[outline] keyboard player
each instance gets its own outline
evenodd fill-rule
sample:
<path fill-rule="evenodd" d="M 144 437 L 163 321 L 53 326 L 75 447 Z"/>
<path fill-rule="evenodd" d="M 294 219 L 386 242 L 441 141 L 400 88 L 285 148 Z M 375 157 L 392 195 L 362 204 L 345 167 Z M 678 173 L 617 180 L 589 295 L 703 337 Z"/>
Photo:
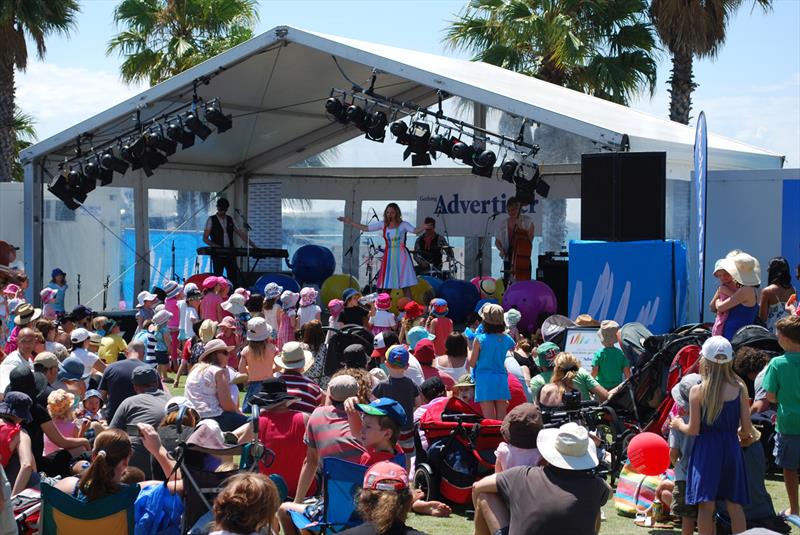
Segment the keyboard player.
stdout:
<path fill-rule="evenodd" d="M 216 204 L 217 212 L 209 217 L 206 223 L 203 237 L 203 241 L 211 248 L 230 248 L 235 247 L 234 234 L 247 244 L 248 240 L 251 247 L 256 247 L 255 243 L 249 239 L 248 235 L 237 227 L 232 217 L 226 214 L 231 204 L 226 198 L 220 197 Z M 239 272 L 235 256 L 217 255 L 212 254 L 211 257 L 213 274 L 222 275 L 225 270 L 228 279 L 235 285 L 239 283 Z"/>

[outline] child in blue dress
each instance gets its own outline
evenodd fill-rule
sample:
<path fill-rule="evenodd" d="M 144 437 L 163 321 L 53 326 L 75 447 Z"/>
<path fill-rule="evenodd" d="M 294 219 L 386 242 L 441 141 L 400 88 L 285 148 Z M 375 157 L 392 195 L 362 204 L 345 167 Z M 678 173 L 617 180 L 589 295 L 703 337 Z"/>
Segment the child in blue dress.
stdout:
<path fill-rule="evenodd" d="M 747 388 L 732 369 L 733 351 L 730 342 L 722 336 L 711 336 L 702 346 L 700 368 L 702 383 L 691 388 L 689 395 L 689 423 L 678 417 L 671 419 L 670 427 L 688 435 L 696 436 L 689 463 L 686 485 L 686 504 L 698 504 L 698 531 L 700 535 L 711 535 L 714 531 L 713 515 L 716 500 L 725 500 L 730 517 L 732 534 L 745 531 L 746 523 L 743 506 L 749 503 L 748 485 L 740 439 L 750 442 L 754 432 L 749 413 Z"/>
<path fill-rule="evenodd" d="M 514 340 L 505 333 L 504 311 L 501 305 L 488 303 L 481 308 L 480 315 L 482 319 L 483 331 L 475 336 L 471 352 L 468 359 L 469 365 L 474 371 L 475 387 L 475 401 L 479 402 L 484 418 L 503 420 L 507 411 L 507 403 L 511 396 L 508 384 L 508 373 L 505 367 L 506 354 L 515 346 Z"/>

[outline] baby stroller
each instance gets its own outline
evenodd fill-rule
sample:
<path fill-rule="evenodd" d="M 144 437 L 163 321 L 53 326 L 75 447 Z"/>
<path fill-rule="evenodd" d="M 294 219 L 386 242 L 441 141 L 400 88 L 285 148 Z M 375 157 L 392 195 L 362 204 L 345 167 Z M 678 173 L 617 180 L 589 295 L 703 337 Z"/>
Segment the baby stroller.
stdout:
<path fill-rule="evenodd" d="M 327 349 L 324 366 L 324 372 L 326 376 L 331 376 L 337 371 L 344 366 L 344 362 L 343 357 L 345 348 L 353 344 L 359 344 L 363 346 L 368 356 L 371 353 L 374 345 L 374 338 L 371 332 L 361 325 L 349 324 L 339 329 L 328 327 L 323 328 L 333 333 L 327 344 Z"/>
<path fill-rule="evenodd" d="M 494 472 L 496 459 L 494 452 L 503 439 L 500 431 L 501 421 L 485 419 L 470 406 L 457 398 L 449 398 L 431 406 L 423 415 L 417 427 L 417 440 L 416 468 L 413 479 L 415 488 L 423 492 L 426 500 L 443 499 L 458 505 L 471 503 L 472 486 L 475 481 Z M 424 433 L 429 445 L 426 451 L 422 446 L 419 433 Z"/>

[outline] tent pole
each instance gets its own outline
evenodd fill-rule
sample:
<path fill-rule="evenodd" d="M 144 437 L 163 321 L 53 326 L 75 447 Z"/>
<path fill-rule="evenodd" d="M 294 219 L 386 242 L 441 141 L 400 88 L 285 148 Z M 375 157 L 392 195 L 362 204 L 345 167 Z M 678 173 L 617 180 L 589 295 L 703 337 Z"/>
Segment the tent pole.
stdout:
<path fill-rule="evenodd" d="M 29 287 L 26 293 L 26 299 L 30 302 L 39 302 L 37 298 L 43 286 L 43 230 L 42 219 L 43 191 L 42 168 L 39 164 L 39 160 L 29 160 L 24 167 L 24 222 L 23 226 L 24 260 L 25 270 L 29 277 Z"/>
<path fill-rule="evenodd" d="M 149 225 L 148 188 L 140 173 L 138 177 L 133 181 L 134 197 L 134 219 L 136 254 L 134 274 L 134 298 L 141 291 L 150 288 L 150 267 Z M 135 301 L 131 306 L 136 305 Z"/>

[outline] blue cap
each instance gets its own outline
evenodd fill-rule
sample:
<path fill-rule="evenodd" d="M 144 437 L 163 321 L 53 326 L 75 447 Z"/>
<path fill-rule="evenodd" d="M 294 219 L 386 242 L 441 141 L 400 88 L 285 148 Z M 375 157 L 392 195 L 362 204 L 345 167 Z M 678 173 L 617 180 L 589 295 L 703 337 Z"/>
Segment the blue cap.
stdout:
<path fill-rule="evenodd" d="M 366 414 L 377 416 L 387 416 L 393 420 L 399 427 L 403 427 L 406 423 L 408 418 L 404 408 L 399 402 L 389 398 L 377 398 L 369 404 L 356 404 L 357 409 Z"/>
<path fill-rule="evenodd" d="M 352 288 L 348 288 L 343 291 L 342 296 L 342 300 L 346 304 L 349 299 L 356 295 L 360 295 L 361 293 L 357 290 Z"/>
<path fill-rule="evenodd" d="M 85 367 L 82 361 L 76 356 L 70 356 L 65 359 L 59 365 L 58 379 L 61 380 L 72 380 L 70 381 L 84 380 L 90 375 L 85 372 Z"/>
<path fill-rule="evenodd" d="M 51 275 L 51 279 L 54 279 L 56 276 L 61 275 L 66 275 L 66 274 L 63 270 L 59 268 L 56 268 L 52 270 Z"/>
<path fill-rule="evenodd" d="M 31 397 L 24 393 L 16 391 L 11 391 L 6 393 L 2 402 L 0 402 L 0 414 L 12 416 L 18 418 L 22 421 L 27 423 L 32 421 L 31 409 L 32 403 Z"/>
<path fill-rule="evenodd" d="M 409 330 L 406 335 L 406 339 L 411 350 L 413 351 L 415 348 L 417 343 L 424 338 L 431 340 L 435 340 L 435 335 L 427 331 L 424 327 L 420 326 L 416 326 Z"/>
<path fill-rule="evenodd" d="M 91 390 L 87 390 L 83 397 L 83 401 L 85 401 L 90 398 L 95 397 L 99 399 L 101 403 L 101 408 L 104 403 L 103 397 L 99 391 L 95 389 L 89 389 Z"/>
<path fill-rule="evenodd" d="M 409 364 L 409 350 L 404 346 L 400 345 L 396 345 L 389 349 L 386 355 L 387 362 L 390 366 L 398 368 L 407 368 Z"/>

